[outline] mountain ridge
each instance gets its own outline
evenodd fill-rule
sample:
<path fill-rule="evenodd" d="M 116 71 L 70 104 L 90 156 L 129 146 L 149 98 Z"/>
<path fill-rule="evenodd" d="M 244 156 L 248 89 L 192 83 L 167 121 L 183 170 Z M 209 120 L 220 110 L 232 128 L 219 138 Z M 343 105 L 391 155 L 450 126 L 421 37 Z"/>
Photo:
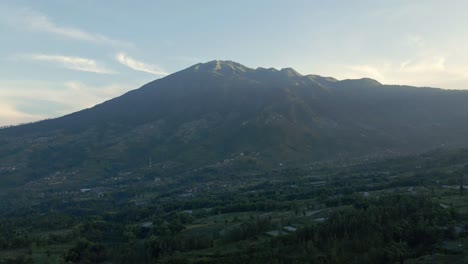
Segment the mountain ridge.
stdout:
<path fill-rule="evenodd" d="M 302 164 L 313 161 L 381 155 L 412 153 L 440 147 L 459 147 L 468 145 L 468 125 L 464 121 L 468 119 L 468 92 L 404 86 L 384 85 L 372 79 L 342 80 L 314 75 L 301 75 L 288 68 L 281 70 L 260 68 L 252 69 L 234 62 L 212 61 L 204 64 L 198 64 L 147 84 L 140 88 L 90 108 L 55 119 L 0 130 L 0 136 L 3 142 L 0 146 L 0 163 L 5 164 L 20 163 L 18 177 L 26 179 L 47 175 L 54 171 L 74 168 L 105 176 L 124 170 L 130 170 L 147 165 L 146 157 L 151 156 L 155 163 L 174 162 L 188 168 L 199 168 L 225 160 L 248 161 L 251 166 L 276 166 L 275 164 Z M 240 153 L 249 153 L 240 158 Z"/>

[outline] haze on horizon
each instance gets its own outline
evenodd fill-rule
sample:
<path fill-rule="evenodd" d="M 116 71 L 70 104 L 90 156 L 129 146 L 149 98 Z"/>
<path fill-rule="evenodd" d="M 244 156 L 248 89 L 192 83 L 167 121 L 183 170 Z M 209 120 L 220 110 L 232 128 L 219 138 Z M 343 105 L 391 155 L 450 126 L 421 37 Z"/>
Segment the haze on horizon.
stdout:
<path fill-rule="evenodd" d="M 303 74 L 315 74 L 343 79 L 369 77 L 385 84 L 400 84 L 468 90 L 468 2 L 460 0 L 443 1 L 351 1 L 276 1 L 194 2 L 180 1 L 160 2 L 134 1 L 115 1 L 112 6 L 102 1 L 47 1 L 6 0 L 0 3 L 0 30 L 3 36 L 0 55 L 0 126 L 33 121 L 62 115 L 95 105 L 156 79 L 198 63 L 213 60 L 232 60 L 253 68 L 259 67 L 292 68 Z"/>

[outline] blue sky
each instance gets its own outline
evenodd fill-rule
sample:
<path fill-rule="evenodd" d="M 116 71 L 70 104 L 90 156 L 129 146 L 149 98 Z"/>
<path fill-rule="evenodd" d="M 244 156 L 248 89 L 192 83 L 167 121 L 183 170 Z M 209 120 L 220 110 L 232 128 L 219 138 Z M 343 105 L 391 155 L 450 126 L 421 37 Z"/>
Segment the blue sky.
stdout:
<path fill-rule="evenodd" d="M 301 73 L 332 76 L 340 79 L 370 77 L 387 84 L 404 84 L 468 90 L 468 1 L 441 1 L 428 0 L 358 1 L 245 0 L 231 1 L 135 1 L 59 0 L 40 1 L 7 0 L 0 2 L 0 112 L 0 126 L 55 117 L 91 106 L 136 88 L 150 81 L 198 63 L 218 59 L 233 60 L 250 67 L 292 67 Z"/>

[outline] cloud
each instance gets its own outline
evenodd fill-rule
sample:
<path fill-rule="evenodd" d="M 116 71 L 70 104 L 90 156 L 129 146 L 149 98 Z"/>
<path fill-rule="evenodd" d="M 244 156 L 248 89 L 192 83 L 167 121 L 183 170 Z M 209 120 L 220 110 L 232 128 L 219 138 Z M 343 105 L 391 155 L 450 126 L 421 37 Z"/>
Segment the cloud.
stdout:
<path fill-rule="evenodd" d="M 445 57 L 440 56 L 442 57 L 437 57 L 429 58 L 421 60 L 407 60 L 401 63 L 400 67 L 400 71 L 405 72 L 413 72 L 411 73 L 420 72 L 442 72 L 446 70 L 445 64 L 446 60 Z"/>
<path fill-rule="evenodd" d="M 62 103 L 66 103 L 76 110 L 84 108 L 88 108 L 93 106 L 106 100 L 114 98 L 128 91 L 133 88 L 137 88 L 137 85 L 130 85 L 112 84 L 101 86 L 94 86 L 85 84 L 79 81 L 68 81 L 63 84 L 65 88 L 65 92 L 63 96 L 56 101 Z M 71 98 L 80 98 L 72 102 L 66 97 L 71 96 Z"/>
<path fill-rule="evenodd" d="M 120 47 L 129 47 L 134 45 L 132 43 L 111 38 L 104 35 L 90 32 L 74 27 L 66 26 L 62 26 L 55 23 L 46 15 L 34 10 L 26 8 L 17 9 L 11 8 L 2 8 L 0 14 L 3 18 L 5 20 L 14 26 L 38 32 L 43 32 L 77 40 Z"/>
<path fill-rule="evenodd" d="M 372 78 L 383 81 L 385 78 L 382 72 L 382 69 L 369 65 L 352 65 L 350 66 L 345 66 L 351 71 L 348 71 L 348 78 L 356 78 L 367 77 Z"/>
<path fill-rule="evenodd" d="M 382 83 L 391 84 L 404 84 L 408 85 L 436 87 L 451 89 L 468 89 L 467 83 L 468 79 L 468 67 L 455 63 L 450 64 L 448 59 L 443 56 L 432 56 L 428 57 L 418 57 L 404 60 L 400 62 L 373 64 L 351 65 L 344 65 L 340 72 L 334 75 L 349 78 L 357 78 L 368 77 L 376 79 Z"/>
<path fill-rule="evenodd" d="M 85 58 L 79 57 L 58 55 L 36 54 L 31 54 L 33 55 L 28 55 L 20 56 L 25 58 L 37 61 L 44 61 L 54 63 L 59 65 L 65 68 L 77 71 L 90 72 L 101 74 L 114 74 L 115 72 L 109 69 L 92 59 Z"/>
<path fill-rule="evenodd" d="M 24 113 L 18 110 L 13 106 L 7 102 L 1 101 L 0 102 L 0 126 L 5 126 L 15 124 L 25 123 L 40 120 L 45 118 L 43 116 Z"/>
<path fill-rule="evenodd" d="M 47 118 L 53 118 L 91 107 L 97 104 L 116 97 L 130 90 L 140 86 L 140 83 L 113 83 L 105 85 L 89 85 L 78 81 L 58 82 L 49 82 L 25 80 L 0 80 L 0 126 L 40 120 Z"/>
<path fill-rule="evenodd" d="M 116 60 L 122 64 L 134 70 L 139 71 L 145 72 L 157 75 L 168 75 L 168 73 L 163 70 L 159 67 L 155 65 L 145 63 L 134 59 L 128 56 L 124 53 L 118 53 L 116 56 Z"/>

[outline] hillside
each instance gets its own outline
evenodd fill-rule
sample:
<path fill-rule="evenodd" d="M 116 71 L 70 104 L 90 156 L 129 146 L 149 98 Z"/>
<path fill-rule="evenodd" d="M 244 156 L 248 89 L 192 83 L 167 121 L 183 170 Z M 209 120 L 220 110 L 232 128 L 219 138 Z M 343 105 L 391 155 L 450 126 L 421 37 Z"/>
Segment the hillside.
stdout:
<path fill-rule="evenodd" d="M 162 170 L 171 167 L 190 169 L 213 166 L 264 167 L 301 164 L 321 160 L 392 155 L 418 152 L 441 147 L 459 147 L 468 145 L 468 92 L 405 86 L 383 85 L 372 79 L 341 80 L 313 75 L 302 75 L 289 68 L 279 70 L 262 68 L 252 69 L 231 61 L 212 61 L 196 65 L 145 85 L 126 94 L 93 107 L 56 119 L 0 130 L 0 176 L 3 183 L 16 184 L 23 183 L 59 172 L 80 170 L 82 177 L 108 177 L 123 171 L 131 171 L 151 165 Z"/>

